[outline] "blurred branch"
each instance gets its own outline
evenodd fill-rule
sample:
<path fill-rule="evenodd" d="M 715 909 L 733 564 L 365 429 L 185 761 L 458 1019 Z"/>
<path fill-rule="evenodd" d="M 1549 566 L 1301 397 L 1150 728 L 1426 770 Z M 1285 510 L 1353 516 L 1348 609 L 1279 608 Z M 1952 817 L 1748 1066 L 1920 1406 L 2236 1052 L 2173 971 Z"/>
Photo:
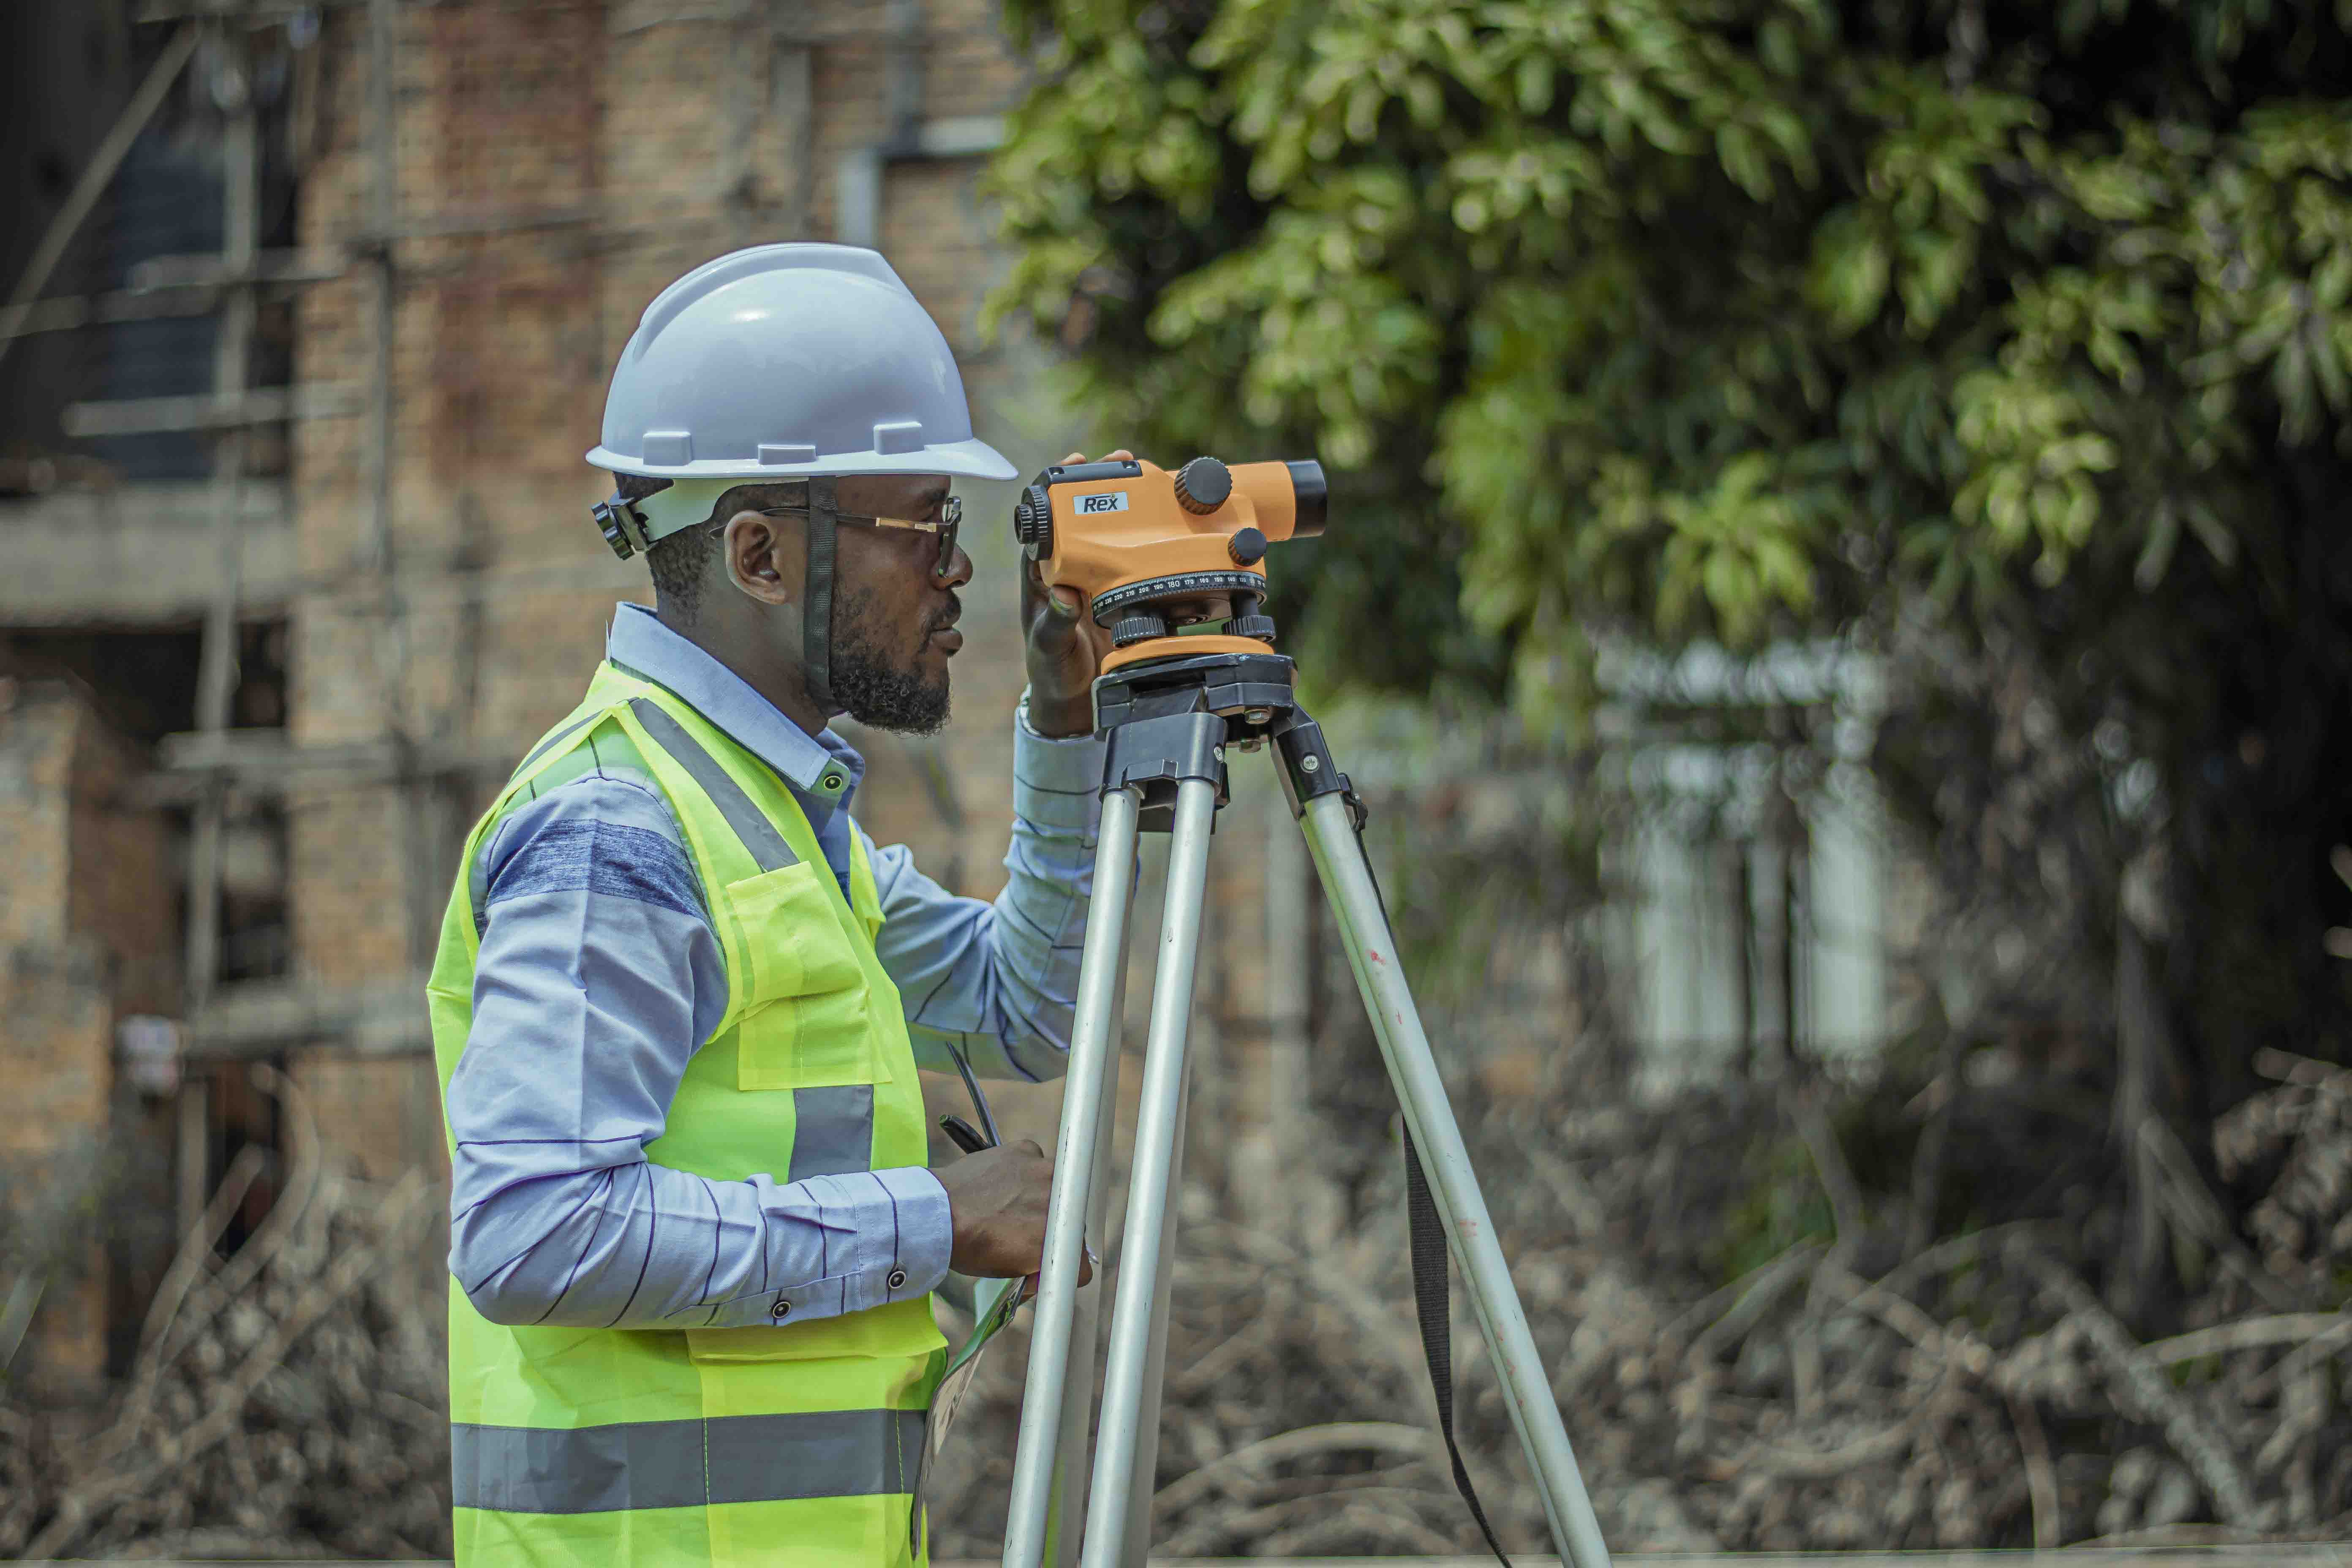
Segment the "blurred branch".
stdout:
<path fill-rule="evenodd" d="M 152 1352 L 170 1328 L 191 1287 L 212 1260 L 213 1251 L 247 1191 L 268 1163 L 268 1154 L 257 1146 L 247 1145 L 235 1159 L 194 1227 L 185 1236 L 151 1304 L 139 1338 L 142 1355 Z"/>
<path fill-rule="evenodd" d="M 2239 1458 L 2197 1414 L 2150 1356 L 2079 1279 L 2061 1264 L 2024 1241 L 2016 1241 L 2006 1249 L 2006 1256 L 2037 1278 L 2048 1294 L 2087 1331 L 2089 1341 L 2106 1364 L 2126 1404 L 2142 1419 L 2162 1429 L 2175 1451 L 2187 1460 L 2229 1525 L 2243 1530 L 2260 1529 L 2264 1512 L 2256 1506 L 2251 1485 Z"/>
<path fill-rule="evenodd" d="M 4 1305 L 0 1303 L 0 1379 L 5 1377 L 31 1325 L 48 1282 L 46 1271 L 28 1269 L 19 1274 L 11 1285 Z"/>
<path fill-rule="evenodd" d="M 1684 1361 L 1700 1361 L 1719 1354 L 1724 1348 L 1735 1345 L 1760 1321 L 1790 1289 L 1810 1278 L 1820 1246 L 1811 1241 L 1800 1243 L 1701 1301 L 1669 1325 L 1659 1337 L 1668 1353 L 1690 1323 L 1703 1321 L 1724 1301 L 1730 1300 L 1730 1308 L 1707 1324 L 1692 1342 Z"/>
<path fill-rule="evenodd" d="M 295 1302 L 291 1310 L 247 1355 L 194 1424 L 174 1431 L 150 1435 L 132 1468 L 83 1480 L 60 1498 L 50 1523 L 28 1543 L 24 1555 L 36 1560 L 51 1557 L 74 1540 L 95 1510 L 119 1497 L 152 1489 L 162 1476 L 187 1464 L 229 1434 L 256 1388 L 279 1366 L 293 1345 L 331 1308 L 383 1266 L 433 1194 L 421 1171 L 411 1169 L 376 1210 L 372 1226 L 378 1238 L 373 1245 L 350 1249 Z"/>
<path fill-rule="evenodd" d="M 1430 1460 L 1443 1453 L 1436 1437 L 1425 1429 L 1391 1423 L 1338 1423 L 1285 1432 L 1241 1447 L 1160 1489 L 1152 1500 L 1155 1513 L 1171 1512 L 1218 1489 L 1229 1489 L 1252 1480 L 1254 1472 L 1280 1462 L 1337 1450 L 1372 1451 Z"/>
<path fill-rule="evenodd" d="M 2032 1544 L 2037 1551 L 2053 1551 L 2062 1544 L 2062 1521 L 2059 1485 L 2044 1429 L 2031 1398 L 2012 1393 L 2004 1394 L 2027 1477 L 2032 1512 Z"/>
<path fill-rule="evenodd" d="M 2158 1364 L 2169 1365 L 2241 1351 L 2311 1343 L 2331 1332 L 2352 1332 L 2352 1315 L 2342 1313 L 2294 1313 L 2278 1316 L 2247 1320 L 2189 1332 L 2145 1345 L 2145 1352 Z"/>
<path fill-rule="evenodd" d="M 2307 1304 L 2263 1268 L 2234 1234 L 2218 1201 L 2207 1188 L 2188 1152 L 2169 1128 L 2152 1117 L 2140 1122 L 2137 1138 L 2148 1152 L 2162 1179 L 2158 1197 L 2165 1212 L 2183 1232 L 2215 1249 L 2226 1265 L 2257 1295 L 2276 1310 L 2292 1311 Z"/>

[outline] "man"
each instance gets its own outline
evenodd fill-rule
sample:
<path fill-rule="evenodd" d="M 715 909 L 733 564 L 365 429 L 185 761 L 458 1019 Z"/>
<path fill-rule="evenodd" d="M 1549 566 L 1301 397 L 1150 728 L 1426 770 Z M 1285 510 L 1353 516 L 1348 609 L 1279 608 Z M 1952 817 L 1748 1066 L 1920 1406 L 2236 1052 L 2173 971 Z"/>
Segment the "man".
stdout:
<path fill-rule="evenodd" d="M 1090 872 L 1101 747 L 1091 736 L 1089 689 L 1103 648 L 1074 605 L 1024 585 L 1028 691 L 1017 718 L 1011 880 L 992 905 L 951 896 L 859 830 L 849 813 L 864 767 L 830 717 L 920 734 L 944 721 L 968 558 L 958 546 L 954 477 L 1013 478 L 1009 463 L 972 436 L 959 374 L 939 330 L 877 254 L 842 247 L 787 244 L 721 257 L 678 279 L 652 302 L 615 370 L 594 463 L 620 476 L 598 518 L 617 552 L 648 556 L 656 607 L 621 605 L 586 699 L 531 750 L 467 842 L 429 990 L 452 1150 L 451 1368 L 457 1557 L 464 1564 L 891 1564 L 924 1554 L 916 1496 L 928 1405 L 944 1352 L 928 1298 L 946 1271 L 1010 1278 L 1039 1268 L 1051 1166 L 1034 1143 L 988 1149 L 930 1172 L 918 1066 L 1038 1079 L 1062 1072 Z"/>

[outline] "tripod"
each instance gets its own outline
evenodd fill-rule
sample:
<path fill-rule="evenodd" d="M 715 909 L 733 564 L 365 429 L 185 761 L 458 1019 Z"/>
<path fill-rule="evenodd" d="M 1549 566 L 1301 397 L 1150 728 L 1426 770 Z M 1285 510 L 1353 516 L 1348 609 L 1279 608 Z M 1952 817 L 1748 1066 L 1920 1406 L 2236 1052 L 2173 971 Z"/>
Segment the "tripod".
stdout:
<path fill-rule="evenodd" d="M 1499 1374 L 1509 1415 L 1541 1493 L 1553 1541 L 1568 1568 L 1609 1568 L 1609 1556 L 1397 956 L 1385 911 L 1359 838 L 1359 808 L 1317 725 L 1294 700 L 1292 660 L 1271 653 L 1217 652 L 1131 662 L 1096 683 L 1097 730 L 1109 731 L 1091 915 L 1085 940 L 1005 1542 L 1004 1568 L 1141 1568 L 1149 1544 L 1174 1241 L 1171 1215 L 1188 1097 L 1187 1039 L 1213 817 L 1225 797 L 1225 746 L 1271 744 L 1286 797 L 1305 835 L 1405 1118 L 1409 1149 L 1427 1163 L 1428 1187 Z M 1089 1463 L 1086 1444 L 1100 1290 L 1080 1302 L 1076 1276 L 1087 1234 L 1103 1235 L 1136 842 L 1142 830 L 1171 834 L 1124 1239 L 1108 1338 L 1098 1437 Z M 1444 1273 L 1436 1258 L 1436 1340 L 1431 1341 L 1429 1285 L 1421 1283 L 1423 1326 L 1450 1447 L 1450 1373 L 1444 1373 Z"/>

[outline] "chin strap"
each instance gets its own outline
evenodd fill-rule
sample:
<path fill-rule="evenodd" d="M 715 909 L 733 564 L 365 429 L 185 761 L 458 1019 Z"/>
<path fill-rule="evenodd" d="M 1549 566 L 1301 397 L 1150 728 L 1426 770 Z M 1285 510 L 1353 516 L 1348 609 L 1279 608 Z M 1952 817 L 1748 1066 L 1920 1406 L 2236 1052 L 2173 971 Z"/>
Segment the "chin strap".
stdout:
<path fill-rule="evenodd" d="M 830 679 L 831 628 L 837 547 L 838 513 L 835 479 L 832 476 L 813 476 L 807 479 L 806 589 L 804 596 L 803 669 L 806 690 L 811 700 L 826 718 L 846 710 L 835 700 Z"/>

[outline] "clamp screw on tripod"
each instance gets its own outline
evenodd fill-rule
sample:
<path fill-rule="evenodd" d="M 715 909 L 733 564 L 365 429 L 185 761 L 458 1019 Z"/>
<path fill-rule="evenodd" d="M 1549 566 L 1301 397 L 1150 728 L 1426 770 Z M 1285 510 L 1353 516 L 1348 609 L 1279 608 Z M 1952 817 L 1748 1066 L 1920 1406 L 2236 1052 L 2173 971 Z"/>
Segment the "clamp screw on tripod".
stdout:
<path fill-rule="evenodd" d="M 1564 1565 L 1610 1568 L 1607 1551 L 1407 984 L 1360 839 L 1361 812 L 1317 723 L 1294 700 L 1292 661 L 1249 642 L 1190 655 L 1171 637 L 1096 681 L 1097 730 L 1109 734 L 1090 920 L 1086 933 L 1003 1555 L 1004 1568 L 1143 1568 L 1149 1540 L 1175 1233 L 1172 1214 L 1187 1100 L 1187 1040 L 1213 816 L 1227 798 L 1226 748 L 1270 746 L 1291 812 L 1301 825 L 1404 1115 L 1422 1325 L 1449 1450 L 1453 1443 L 1442 1243 L 1461 1268 Z M 1099 1431 L 1090 1457 L 1086 1447 L 1100 1292 L 1082 1302 L 1076 1285 L 1086 1234 L 1102 1234 L 1107 1213 L 1118 1047 L 1137 836 L 1146 830 L 1171 834 L 1123 1245 L 1106 1352 Z M 1477 1508 L 1456 1454 L 1456 1482 Z"/>

